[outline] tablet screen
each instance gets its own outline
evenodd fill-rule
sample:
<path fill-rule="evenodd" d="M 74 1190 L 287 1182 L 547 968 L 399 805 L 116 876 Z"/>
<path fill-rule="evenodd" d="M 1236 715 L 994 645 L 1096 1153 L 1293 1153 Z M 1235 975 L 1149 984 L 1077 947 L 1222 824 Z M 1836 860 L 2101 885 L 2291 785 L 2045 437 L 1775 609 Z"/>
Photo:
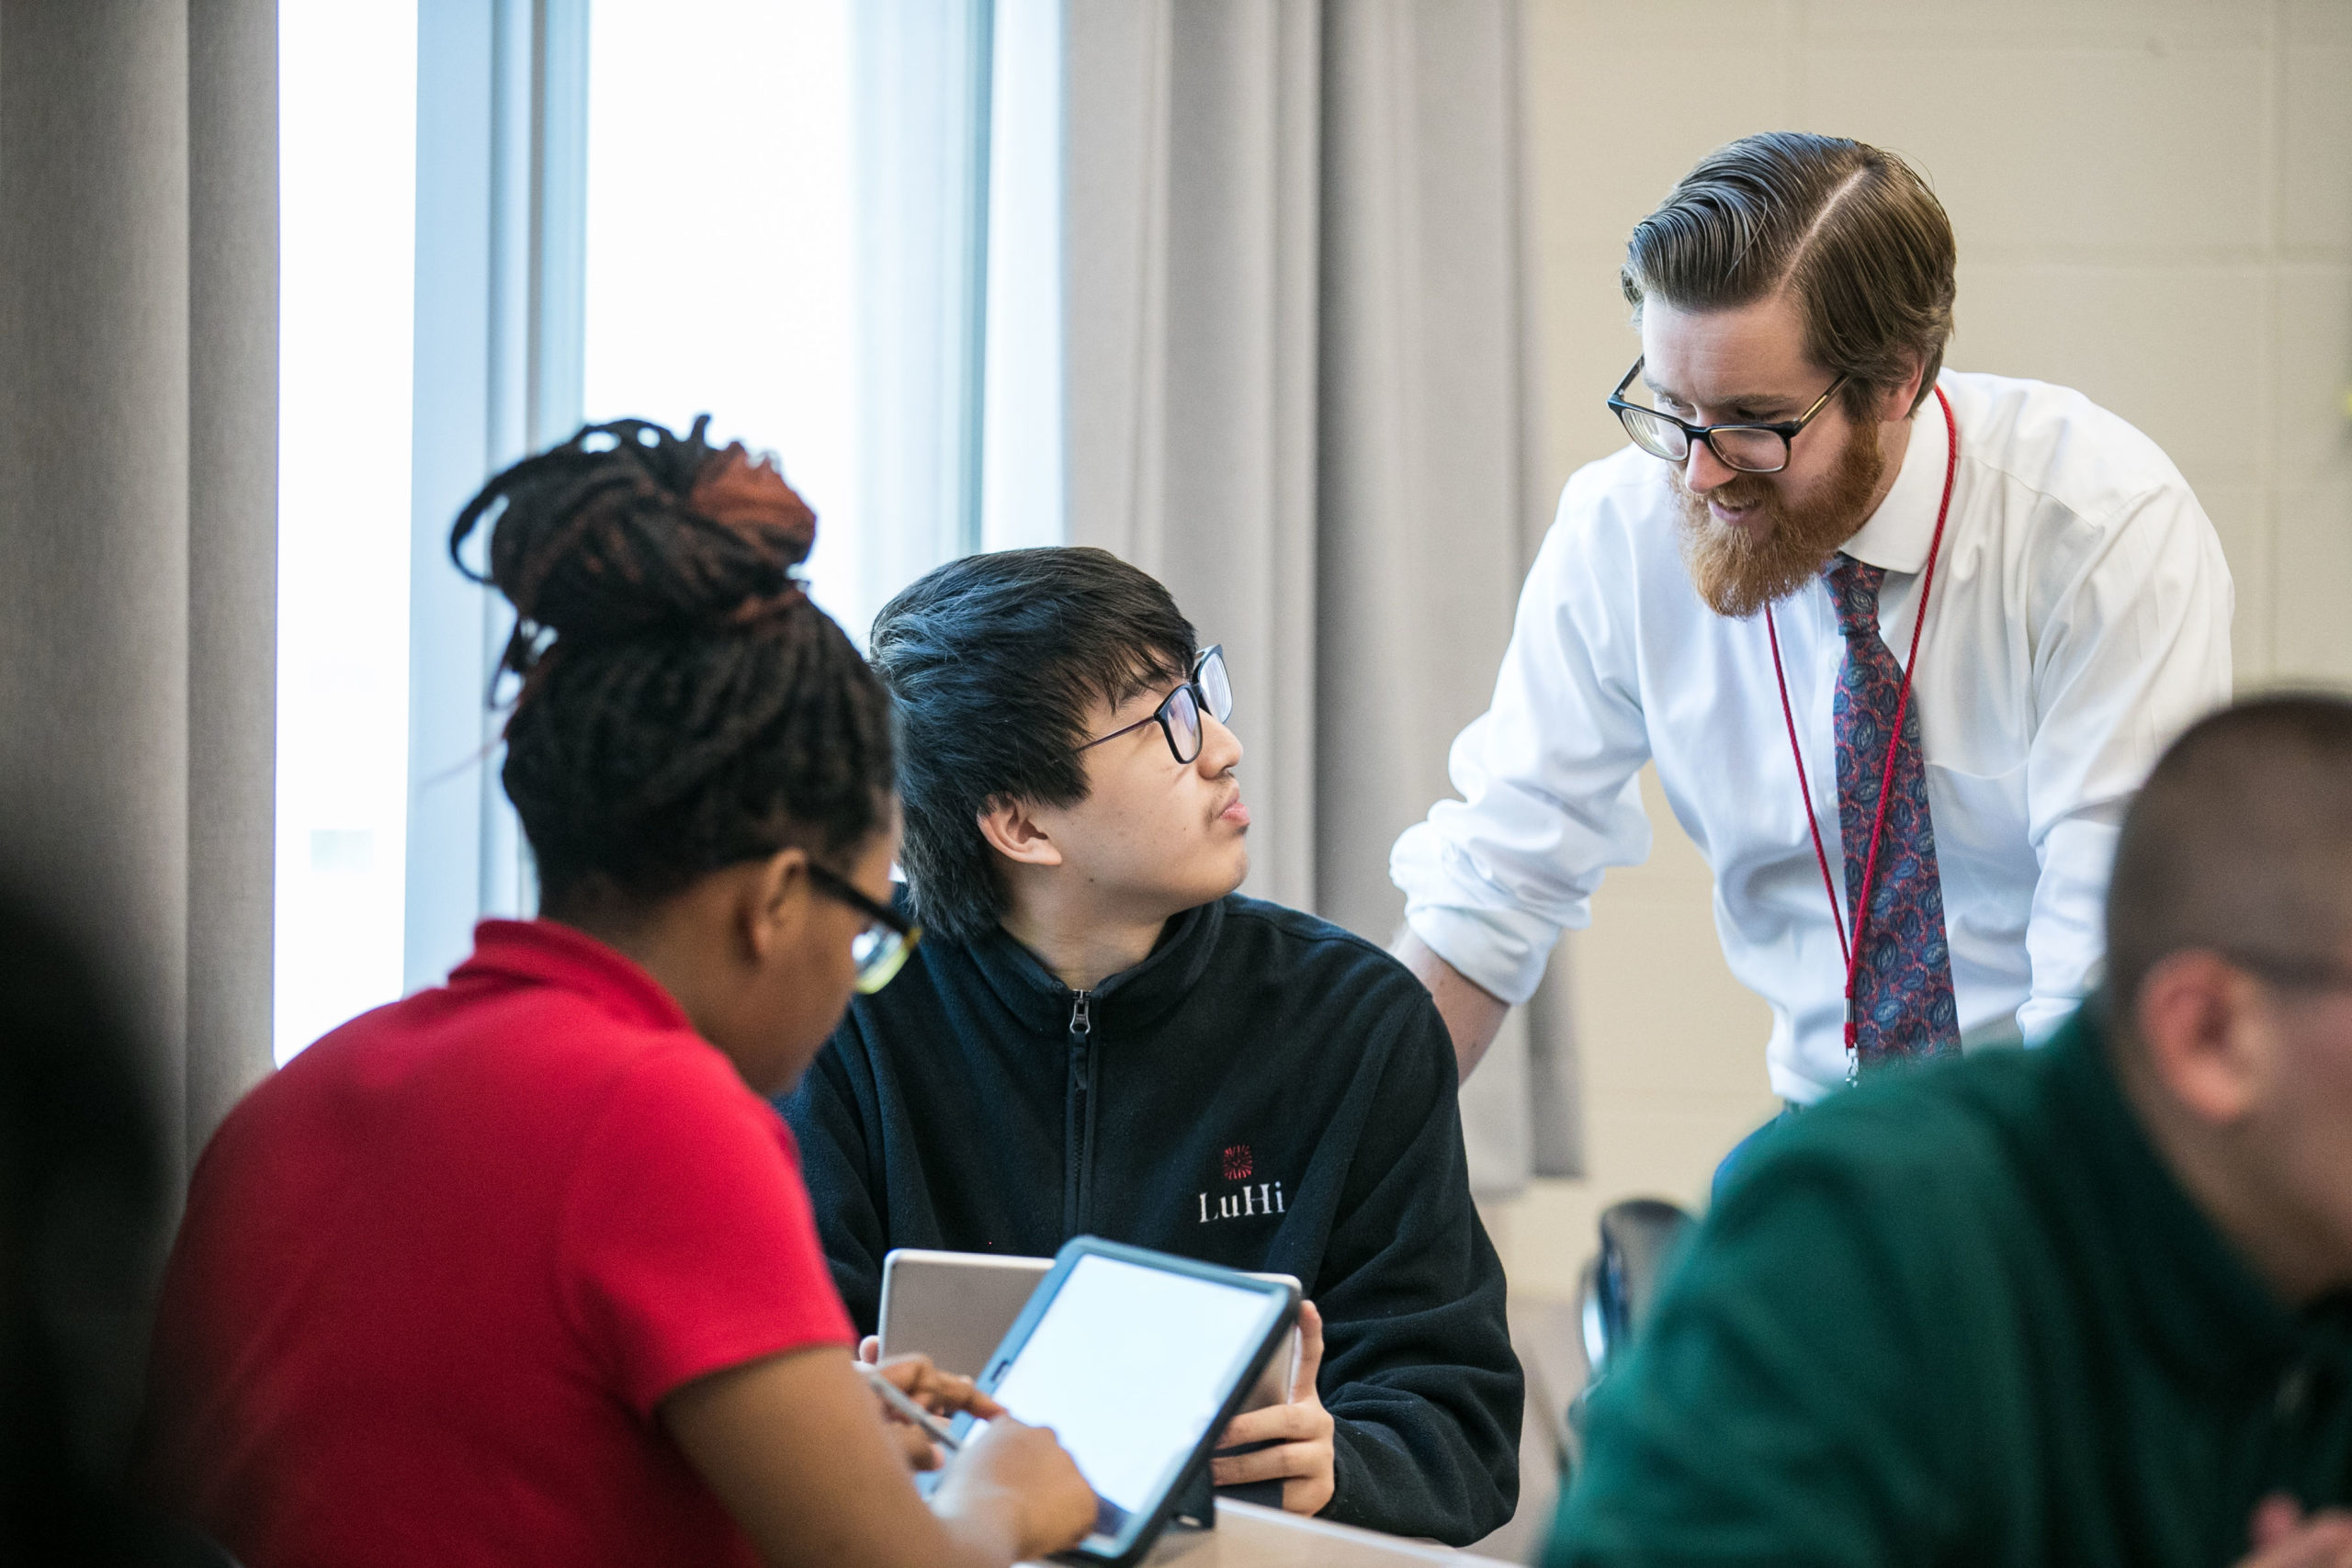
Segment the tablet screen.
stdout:
<path fill-rule="evenodd" d="M 1241 1288 L 1096 1255 L 1080 1257 L 992 1393 L 1019 1421 L 1051 1427 L 1104 1506 L 1088 1547 L 1117 1546 L 1129 1515 L 1154 1506 L 1188 1460 L 1288 1303 L 1284 1294 Z"/>

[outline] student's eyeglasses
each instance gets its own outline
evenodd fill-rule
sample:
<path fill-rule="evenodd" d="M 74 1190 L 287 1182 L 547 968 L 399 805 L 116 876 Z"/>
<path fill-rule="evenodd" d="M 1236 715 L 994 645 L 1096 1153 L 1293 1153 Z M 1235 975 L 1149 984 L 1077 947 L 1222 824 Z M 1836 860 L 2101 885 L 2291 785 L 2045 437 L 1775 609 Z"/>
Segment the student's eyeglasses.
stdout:
<path fill-rule="evenodd" d="M 854 989 L 861 994 L 877 993 L 896 976 L 921 939 L 921 928 L 888 906 L 871 898 L 845 878 L 811 861 L 807 868 L 812 885 L 831 897 L 866 916 L 871 923 L 852 941 L 851 952 L 854 967 Z"/>
<path fill-rule="evenodd" d="M 1228 722 L 1233 707 L 1233 695 L 1220 645 L 1215 645 L 1199 654 L 1186 681 L 1171 691 L 1152 714 L 1127 726 L 1091 739 L 1074 750 L 1081 751 L 1153 724 L 1159 725 L 1178 764 L 1188 765 L 1197 759 L 1204 742 L 1204 709 L 1220 723 Z"/>
<path fill-rule="evenodd" d="M 1743 472 L 1770 473 L 1784 470 L 1791 459 L 1791 442 L 1817 415 L 1849 378 L 1840 376 L 1802 416 L 1792 422 L 1726 423 L 1704 426 L 1690 424 L 1655 409 L 1629 401 L 1623 396 L 1645 365 L 1645 357 L 1638 357 L 1607 401 L 1635 445 L 1654 457 L 1679 464 L 1687 460 L 1692 442 L 1702 441 L 1725 467 Z"/>

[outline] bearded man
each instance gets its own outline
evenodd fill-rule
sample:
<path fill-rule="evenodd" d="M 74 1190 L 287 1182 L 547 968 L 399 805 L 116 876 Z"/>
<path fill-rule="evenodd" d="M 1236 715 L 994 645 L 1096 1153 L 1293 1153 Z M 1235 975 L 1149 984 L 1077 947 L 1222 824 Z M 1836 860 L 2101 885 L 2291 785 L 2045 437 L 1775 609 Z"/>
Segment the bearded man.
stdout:
<path fill-rule="evenodd" d="M 1918 175 L 1894 155 L 1845 139 L 1779 132 L 1736 141 L 1705 157 L 1634 231 L 1621 278 L 1641 333 L 1641 355 L 1609 400 L 1634 444 L 1575 474 L 1523 592 L 1490 708 L 1454 742 L 1450 773 L 1462 799 L 1442 801 L 1396 843 L 1391 874 L 1408 899 L 1398 954 L 1432 989 L 1466 1075 L 1511 1007 L 1532 995 L 1560 931 L 1583 927 L 1605 867 L 1640 863 L 1651 847 L 1635 774 L 1654 761 L 1668 801 L 1713 868 L 1717 927 L 1730 969 L 1771 1006 L 1768 1069 L 1775 1093 L 1800 1108 L 1880 1065 L 2048 1034 L 2098 983 L 2103 890 L 2123 808 L 2168 739 L 2230 695 L 2231 581 L 2215 533 L 2179 472 L 2150 439 L 2075 391 L 2041 383 L 1940 368 L 1954 302 L 1955 243 L 1944 209 Z"/>

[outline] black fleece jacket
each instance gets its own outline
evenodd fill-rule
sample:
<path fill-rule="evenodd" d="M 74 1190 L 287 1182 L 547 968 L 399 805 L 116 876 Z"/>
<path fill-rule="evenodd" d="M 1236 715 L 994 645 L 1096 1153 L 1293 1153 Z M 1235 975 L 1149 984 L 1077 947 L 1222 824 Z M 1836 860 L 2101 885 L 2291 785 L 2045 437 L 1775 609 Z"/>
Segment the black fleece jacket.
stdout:
<path fill-rule="evenodd" d="M 1323 1314 L 1326 1346 L 1317 1388 L 1335 1422 L 1335 1495 L 1325 1514 L 1344 1522 L 1465 1545 L 1508 1521 L 1515 1505 L 1523 1382 L 1506 1327 L 1504 1273 L 1471 1202 L 1456 1102 L 1456 1066 L 1447 1032 L 1424 988 L 1396 962 L 1363 940 L 1306 914 L 1235 896 L 1179 916 L 1148 959 L 1086 993 L 1071 992 L 1001 930 L 971 945 L 926 940 L 887 989 L 859 999 L 797 1089 L 777 1102 L 794 1129 L 834 1277 L 862 1333 L 875 1329 L 882 1256 L 897 1246 L 1049 1256 L 1069 1237 L 1086 1233 L 1232 1266 L 1295 1275 Z"/>

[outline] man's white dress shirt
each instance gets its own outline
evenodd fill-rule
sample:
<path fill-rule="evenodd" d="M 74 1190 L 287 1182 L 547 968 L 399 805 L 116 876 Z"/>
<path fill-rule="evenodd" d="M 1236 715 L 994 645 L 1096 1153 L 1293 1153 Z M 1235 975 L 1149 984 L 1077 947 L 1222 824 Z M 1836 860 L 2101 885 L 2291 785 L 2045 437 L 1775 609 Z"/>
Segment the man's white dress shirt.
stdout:
<path fill-rule="evenodd" d="M 1957 476 L 1911 695 L 1919 718 L 1959 1021 L 1964 1036 L 2043 1035 L 2097 985 L 2103 949 L 2102 897 L 2122 810 L 2164 747 L 2189 722 L 2230 698 L 2232 581 L 2215 532 L 2177 469 L 2148 437 L 2073 390 L 2032 381 L 1948 371 L 1939 378 L 1961 433 Z M 1442 801 L 1396 841 L 1390 864 L 1414 932 L 1463 975 L 1513 1005 L 1532 995 L 1560 930 L 1584 927 L 1605 867 L 1640 863 L 1652 846 L 1635 775 L 1654 759 L 1667 800 L 1713 870 L 1715 921 L 1730 969 L 1771 1006 L 1769 1075 L 1778 1095 L 1809 1103 L 1844 1082 L 1843 960 L 1807 826 L 1763 620 L 1718 617 L 1696 594 L 1682 564 L 1668 465 L 1630 446 L 1576 473 L 1523 591 L 1490 707 L 1454 741 L 1449 771 L 1462 799 Z M 1947 467 L 1946 423 L 1932 396 L 1920 407 L 1893 489 L 1844 551 L 1887 572 L 1880 600 L 1882 634 L 1900 662 L 1908 647 Z M 1817 823 L 1845 906 L 1831 707 L 1845 650 L 1826 587 L 1817 580 L 1772 608 Z"/>

